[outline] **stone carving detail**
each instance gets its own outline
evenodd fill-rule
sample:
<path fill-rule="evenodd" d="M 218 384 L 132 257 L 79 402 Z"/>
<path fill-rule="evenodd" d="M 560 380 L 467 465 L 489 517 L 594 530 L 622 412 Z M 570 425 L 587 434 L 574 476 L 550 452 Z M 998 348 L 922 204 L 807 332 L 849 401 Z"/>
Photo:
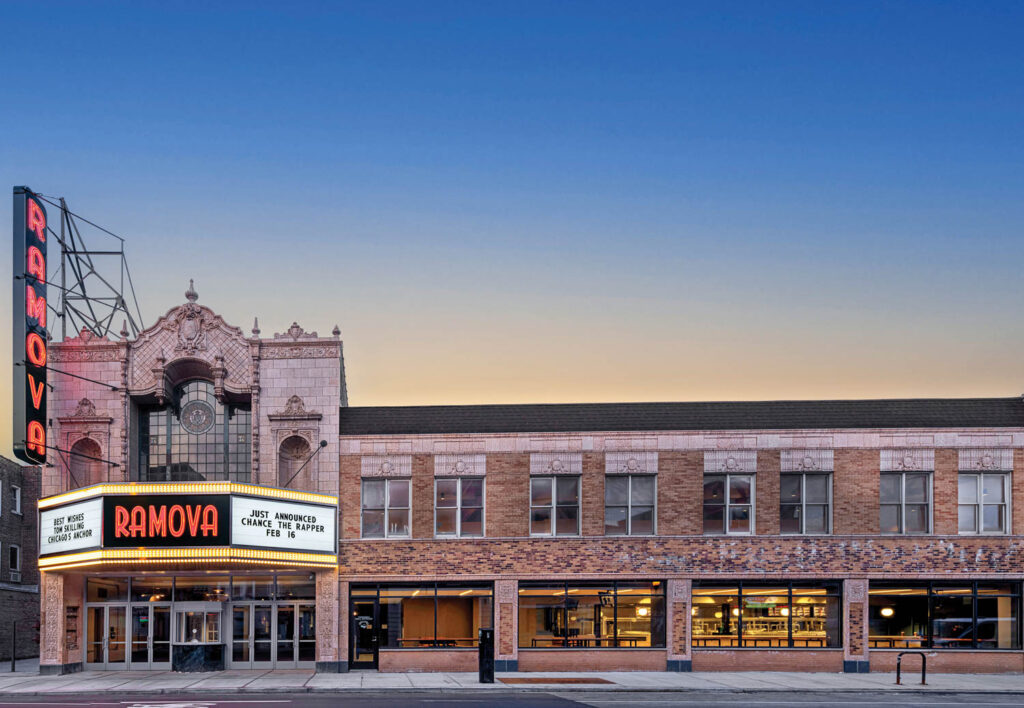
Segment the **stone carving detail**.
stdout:
<path fill-rule="evenodd" d="M 76 345 L 97 343 L 102 344 L 107 344 L 112 343 L 107 338 L 97 335 L 84 326 L 78 334 L 65 339 L 62 343 L 65 344 Z"/>
<path fill-rule="evenodd" d="M 867 582 L 862 580 L 847 580 L 844 584 L 845 592 L 850 603 L 862 603 L 866 601 L 867 595 Z"/>
<path fill-rule="evenodd" d="M 434 456 L 435 468 L 435 476 L 480 476 L 486 474 L 486 454 L 469 454 L 465 455 L 451 454 L 443 454 Z"/>
<path fill-rule="evenodd" d="M 756 451 L 752 450 L 732 451 L 705 451 L 704 456 L 704 474 L 736 473 L 756 473 L 757 469 L 756 458 Z"/>
<path fill-rule="evenodd" d="M 161 380 L 165 371 L 171 369 L 176 359 L 184 358 L 199 360 L 207 364 L 226 390 L 236 393 L 250 393 L 253 363 L 250 354 L 248 342 L 239 328 L 231 326 L 209 309 L 196 303 L 197 295 L 191 286 L 186 295 L 188 302 L 172 309 L 130 344 L 131 364 L 129 383 L 132 393 L 161 392 L 165 382 Z"/>
<path fill-rule="evenodd" d="M 830 472 L 834 470 L 834 450 L 781 450 L 781 472 Z"/>
<path fill-rule="evenodd" d="M 606 474 L 656 474 L 658 470 L 658 452 L 608 452 L 605 456 L 605 462 Z"/>
<path fill-rule="evenodd" d="M 903 449 L 901 450 L 881 450 L 880 455 L 880 471 L 885 472 L 922 471 L 934 471 L 934 450 L 916 449 Z"/>
<path fill-rule="evenodd" d="M 48 359 L 55 363 L 60 362 L 107 362 L 118 361 L 122 358 L 120 346 L 82 347 L 73 345 L 69 346 L 67 341 L 59 343 L 54 343 L 48 352 Z"/>
<path fill-rule="evenodd" d="M 1013 449 L 961 449 L 959 453 L 959 471 L 1013 471 Z"/>
<path fill-rule="evenodd" d="M 83 397 L 78 403 L 72 417 L 97 417 L 97 412 L 95 406 L 91 400 L 85 397 Z"/>
<path fill-rule="evenodd" d="M 318 420 L 322 418 L 322 414 L 318 412 L 306 410 L 303 399 L 297 395 L 292 395 L 288 400 L 282 410 L 276 413 L 272 413 L 267 416 L 272 420 Z"/>
<path fill-rule="evenodd" d="M 561 474 L 582 475 L 582 453 L 531 453 L 530 458 L 530 475 L 557 475 Z"/>
<path fill-rule="evenodd" d="M 495 600 L 500 603 L 513 603 L 517 601 L 516 583 L 508 581 L 499 581 L 495 583 Z"/>
<path fill-rule="evenodd" d="M 361 458 L 361 477 L 410 477 L 412 473 L 412 455 L 368 455 Z"/>
<path fill-rule="evenodd" d="M 322 358 L 333 358 L 338 356 L 339 351 L 337 347 L 313 346 L 306 345 L 298 346 L 271 346 L 265 346 L 262 350 L 262 358 L 267 359 L 299 359 Z"/>
<path fill-rule="evenodd" d="M 315 332 L 306 332 L 297 322 L 293 322 L 292 324 L 285 333 L 276 333 L 272 336 L 275 340 L 290 339 L 293 341 L 297 341 L 301 339 L 317 339 L 319 335 Z"/>

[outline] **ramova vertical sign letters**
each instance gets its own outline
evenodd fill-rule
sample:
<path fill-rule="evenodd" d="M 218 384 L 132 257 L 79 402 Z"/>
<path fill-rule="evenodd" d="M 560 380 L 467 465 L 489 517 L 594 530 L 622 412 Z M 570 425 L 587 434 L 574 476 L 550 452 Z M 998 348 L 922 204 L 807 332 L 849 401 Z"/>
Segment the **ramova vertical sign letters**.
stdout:
<path fill-rule="evenodd" d="M 14 273 L 13 308 L 13 356 L 14 368 L 13 405 L 13 453 L 20 459 L 31 464 L 45 464 L 47 441 L 47 313 L 46 292 L 47 222 L 46 211 L 37 196 L 28 187 L 15 187 L 13 210 L 13 269 Z"/>

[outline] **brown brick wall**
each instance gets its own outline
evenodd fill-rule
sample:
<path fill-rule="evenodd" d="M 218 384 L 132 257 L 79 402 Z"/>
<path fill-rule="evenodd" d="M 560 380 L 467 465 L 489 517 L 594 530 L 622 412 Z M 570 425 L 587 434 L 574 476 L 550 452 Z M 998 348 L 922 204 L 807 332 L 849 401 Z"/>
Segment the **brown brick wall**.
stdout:
<path fill-rule="evenodd" d="M 340 530 L 342 539 L 359 539 L 361 531 L 361 460 L 359 456 L 341 456 L 340 463 Z"/>
<path fill-rule="evenodd" d="M 878 450 L 836 450 L 834 454 L 833 497 L 835 509 L 833 514 L 834 534 L 877 534 L 879 527 L 879 467 L 880 455 Z"/>
<path fill-rule="evenodd" d="M 683 602 L 675 602 L 673 605 L 673 614 L 672 618 L 673 630 L 672 648 L 676 655 L 685 655 L 689 653 L 689 648 L 687 640 L 687 631 L 690 614 L 688 608 L 688 604 Z"/>
<path fill-rule="evenodd" d="M 800 537 L 779 536 L 773 537 L 611 537 L 605 538 L 457 539 L 441 541 L 350 541 L 340 544 L 339 569 L 345 579 L 389 577 L 393 579 L 427 575 L 441 578 L 465 575 L 487 576 L 516 575 L 550 578 L 566 574 L 626 574 L 654 578 L 671 575 L 732 578 L 759 575 L 787 578 L 802 577 L 844 578 L 853 576 L 878 577 L 896 573 L 908 577 L 932 578 L 953 573 L 997 573 L 1016 578 L 1024 578 L 1024 539 L 1018 537 L 852 537 L 818 536 Z"/>
<path fill-rule="evenodd" d="M 646 650 L 632 649 L 628 650 L 604 649 L 594 651 L 562 649 L 564 650 L 520 650 L 518 657 L 518 669 L 523 672 L 544 671 L 580 671 L 583 666 L 589 671 L 664 671 L 666 667 L 666 649 Z"/>
<path fill-rule="evenodd" d="M 604 455 L 600 453 L 583 453 L 582 458 L 581 502 L 582 524 L 582 536 L 604 536 L 604 486 L 605 478 Z"/>
<path fill-rule="evenodd" d="M 407 649 L 409 650 L 380 650 L 379 655 L 379 672 L 476 672 L 478 667 L 478 653 L 477 649 L 449 651 L 432 649 L 428 650 Z"/>
<path fill-rule="evenodd" d="M 741 651 L 719 650 L 704 650 L 695 647 L 692 656 L 692 671 L 791 671 L 798 670 L 806 672 L 840 672 L 843 668 L 843 650 L 820 651 L 794 650 L 754 650 L 746 649 Z"/>
<path fill-rule="evenodd" d="M 763 450 L 757 452 L 757 472 L 755 476 L 756 530 L 757 534 L 780 534 L 780 483 L 781 453 L 777 450 Z"/>
<path fill-rule="evenodd" d="M 40 595 L 36 592 L 19 592 L 8 590 L 0 590 L 0 661 L 9 661 L 11 657 L 11 636 L 13 622 L 17 625 L 15 638 L 17 658 L 39 657 L 39 635 Z"/>
<path fill-rule="evenodd" d="M 509 656 L 514 654 L 515 648 L 514 615 L 512 603 L 500 603 L 499 610 L 499 649 L 498 654 L 502 656 Z"/>
<path fill-rule="evenodd" d="M 974 673 L 987 674 L 1024 672 L 1024 655 L 1020 652 L 974 651 L 927 651 L 927 674 L 940 673 Z M 871 672 L 895 672 L 896 660 L 899 650 L 871 650 L 869 659 Z M 915 656 L 905 656 L 902 663 L 902 682 L 909 687 L 920 681 L 920 658 Z"/>
<path fill-rule="evenodd" d="M 433 538 L 434 530 L 433 504 L 434 500 L 434 461 L 432 455 L 412 455 L 412 537 L 417 538 Z"/>
<path fill-rule="evenodd" d="M 845 637 L 846 646 L 851 656 L 856 656 L 863 657 L 865 650 L 864 644 L 865 618 L 865 607 L 862 602 L 848 603 L 849 615 L 849 627 L 848 636 Z"/>
<path fill-rule="evenodd" d="M 662 535 L 698 535 L 702 533 L 702 493 L 703 453 L 698 451 L 690 452 L 664 452 L 659 454 L 657 487 L 658 491 L 657 532 Z"/>
<path fill-rule="evenodd" d="M 934 513 L 933 528 L 934 534 L 958 534 L 958 489 L 959 457 L 957 449 L 935 449 L 935 468 L 933 478 L 933 507 Z"/>
<path fill-rule="evenodd" d="M 487 460 L 485 516 L 486 525 L 485 534 L 491 537 L 523 537 L 529 535 L 529 454 L 487 454 Z"/>

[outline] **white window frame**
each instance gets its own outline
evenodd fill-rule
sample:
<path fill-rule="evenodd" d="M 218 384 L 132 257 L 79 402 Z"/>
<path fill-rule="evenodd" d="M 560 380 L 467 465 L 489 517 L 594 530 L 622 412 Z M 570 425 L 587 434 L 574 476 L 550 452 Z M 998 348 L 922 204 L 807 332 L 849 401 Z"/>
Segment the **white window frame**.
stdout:
<path fill-rule="evenodd" d="M 486 534 L 486 478 L 482 476 L 445 476 L 441 477 L 435 476 L 432 504 L 434 511 L 434 538 L 484 538 Z M 463 535 L 461 525 L 462 509 L 462 480 L 479 480 L 481 484 L 481 531 L 480 535 Z M 456 533 L 439 533 L 437 526 L 437 482 L 451 480 L 457 481 L 456 488 L 457 492 L 456 515 Z M 449 509 L 454 507 L 443 507 Z"/>
<path fill-rule="evenodd" d="M 582 517 L 581 510 L 582 490 L 581 477 L 577 475 L 537 475 L 530 478 L 529 529 L 530 535 L 536 537 L 578 537 L 581 533 Z M 570 506 L 565 504 L 559 505 L 557 501 L 557 482 L 561 479 L 570 479 L 576 481 L 577 500 L 575 506 L 577 512 L 576 517 L 576 532 L 571 534 L 557 534 L 557 511 L 560 506 L 566 508 Z M 535 480 L 547 480 L 551 482 L 552 488 L 552 499 L 550 505 L 534 505 L 532 501 L 533 497 L 532 488 Z M 533 530 L 532 517 L 534 509 L 547 509 L 551 510 L 550 527 L 548 533 L 535 533 Z"/>
<path fill-rule="evenodd" d="M 21 572 L 21 565 L 22 555 L 20 546 L 16 544 L 8 544 L 8 561 L 10 561 L 11 550 L 17 551 L 17 559 L 18 561 L 17 566 L 9 563 L 9 572 Z"/>
<path fill-rule="evenodd" d="M 378 539 L 385 538 L 410 538 L 412 529 L 412 507 L 413 501 L 412 497 L 411 480 L 407 478 L 363 478 L 361 482 L 360 511 L 360 538 Z M 365 505 L 365 483 L 370 482 L 380 482 L 384 481 L 384 536 L 366 536 L 364 529 L 364 512 L 368 509 Z M 390 497 L 391 482 L 403 482 L 407 485 L 409 505 L 408 507 L 392 507 Z M 408 511 L 408 529 L 406 533 L 391 533 L 390 528 L 390 515 L 392 508 Z"/>
<path fill-rule="evenodd" d="M 1012 486 L 1011 473 L 1007 471 L 960 471 L 958 478 L 958 535 L 986 535 L 995 536 L 1008 535 L 1012 527 L 1011 515 L 1012 509 L 1011 496 Z M 983 476 L 1002 477 L 1003 489 L 1003 502 L 999 504 L 985 504 L 983 498 Z M 1001 531 L 982 531 L 983 521 L 983 511 L 985 506 L 1002 506 L 1004 510 L 1003 516 L 1005 528 Z M 962 477 L 975 477 L 976 493 L 977 502 L 973 504 L 965 504 L 959 501 L 959 482 Z M 974 531 L 964 531 L 959 529 L 959 510 L 960 506 L 973 506 L 976 511 L 976 526 Z"/>
<path fill-rule="evenodd" d="M 900 530 L 896 532 L 882 531 L 879 526 L 879 535 L 896 536 L 919 536 L 932 534 L 934 526 L 934 495 L 933 491 L 934 479 L 934 470 L 903 470 L 901 471 L 893 471 L 881 472 L 880 476 L 900 476 L 900 498 L 899 502 L 900 514 Z M 906 479 L 907 475 L 927 475 L 927 498 L 926 502 L 928 517 L 927 530 L 922 532 L 907 532 L 906 527 L 906 510 L 908 503 L 906 499 Z M 880 507 L 895 505 L 895 502 L 885 502 L 881 500 L 881 484 L 879 484 L 879 493 Z M 911 502 L 911 504 L 918 504 L 921 502 Z"/>
<path fill-rule="evenodd" d="M 751 536 L 756 534 L 756 474 L 752 472 L 717 472 L 705 474 L 702 479 L 701 492 L 703 498 L 703 485 L 709 476 L 725 477 L 724 512 L 724 522 L 725 528 L 724 535 Z M 735 504 L 735 506 L 750 506 L 749 531 L 732 531 L 731 526 L 731 515 L 730 510 L 733 505 L 730 500 L 731 479 L 741 477 L 750 478 L 750 499 L 749 504 Z M 722 535 L 719 531 L 704 535 Z M 703 501 L 701 519 L 703 525 Z"/>
<path fill-rule="evenodd" d="M 13 507 L 12 512 L 21 515 L 22 513 L 22 502 L 21 487 L 12 485 L 11 487 L 13 496 Z"/>
<path fill-rule="evenodd" d="M 658 487 L 657 474 L 607 474 L 606 478 L 629 478 L 626 511 L 627 530 L 625 534 L 609 534 L 605 528 L 605 535 L 614 537 L 633 536 L 647 537 L 657 535 Z M 634 533 L 632 528 L 633 488 L 633 479 L 641 479 L 654 479 L 654 489 L 652 507 L 652 529 L 650 533 Z M 607 509 L 607 496 L 603 507 Z M 622 506 L 617 504 L 611 506 Z M 637 506 L 648 506 L 647 504 Z"/>
<path fill-rule="evenodd" d="M 780 477 L 790 476 L 794 477 L 799 476 L 801 480 L 800 492 L 801 496 L 800 507 L 800 531 L 794 532 L 786 532 L 781 530 L 781 514 L 780 518 L 780 534 L 793 536 L 800 535 L 820 536 L 832 534 L 833 520 L 833 480 L 831 472 L 783 472 Z M 806 519 L 806 507 L 808 503 L 806 497 L 806 482 L 808 477 L 827 477 L 826 512 L 826 530 L 822 532 L 807 532 L 805 527 Z M 780 498 L 780 511 L 783 506 L 796 506 L 790 502 L 783 502 Z M 818 502 L 811 505 L 820 506 Z"/>

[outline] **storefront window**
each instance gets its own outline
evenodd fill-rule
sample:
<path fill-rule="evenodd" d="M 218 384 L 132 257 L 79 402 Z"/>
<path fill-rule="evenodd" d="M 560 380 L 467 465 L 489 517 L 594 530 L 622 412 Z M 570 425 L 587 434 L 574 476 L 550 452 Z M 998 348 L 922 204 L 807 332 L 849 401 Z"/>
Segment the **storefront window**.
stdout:
<path fill-rule="evenodd" d="M 612 648 L 665 647 L 665 621 L 664 582 L 654 581 L 642 583 L 631 582 L 595 584 L 545 584 L 521 583 L 519 591 L 519 646 L 523 648 Z"/>
<path fill-rule="evenodd" d="M 168 577 L 135 577 L 131 579 L 131 598 L 133 602 L 170 602 L 172 592 L 172 578 Z"/>
<path fill-rule="evenodd" d="M 311 573 L 306 575 L 277 575 L 277 592 L 276 599 L 280 601 L 293 600 L 300 600 L 315 599 L 315 577 Z"/>
<path fill-rule="evenodd" d="M 841 596 L 839 583 L 782 583 L 775 585 L 748 583 L 722 584 L 694 583 L 692 594 L 692 645 L 698 647 L 828 648 L 841 646 Z"/>
<path fill-rule="evenodd" d="M 983 582 L 954 584 L 944 583 L 891 584 L 878 582 L 872 583 L 869 593 L 869 644 L 872 648 L 997 649 L 1020 649 L 1019 615 L 1020 583 L 987 584 Z"/>
<path fill-rule="evenodd" d="M 274 587 L 274 576 L 254 576 L 250 577 L 236 576 L 232 580 L 232 601 L 264 601 L 273 599 Z"/>
<path fill-rule="evenodd" d="M 195 611 L 178 611 L 177 616 L 177 643 L 220 643 L 220 611 Z"/>
<path fill-rule="evenodd" d="M 123 602 L 128 599 L 129 578 L 110 577 L 112 578 L 88 578 L 86 582 L 87 594 L 87 602 Z"/>
<path fill-rule="evenodd" d="M 471 648 L 477 646 L 479 629 L 493 627 L 493 588 L 488 585 L 466 585 L 428 584 L 416 586 L 362 586 L 352 588 L 353 601 L 371 602 L 377 596 L 379 608 L 376 627 L 378 646 L 388 649 L 421 648 Z"/>
<path fill-rule="evenodd" d="M 177 577 L 175 582 L 174 597 L 175 602 L 188 601 L 211 601 L 223 602 L 229 599 L 229 577 L 212 577 L 202 576 L 200 577 Z"/>

